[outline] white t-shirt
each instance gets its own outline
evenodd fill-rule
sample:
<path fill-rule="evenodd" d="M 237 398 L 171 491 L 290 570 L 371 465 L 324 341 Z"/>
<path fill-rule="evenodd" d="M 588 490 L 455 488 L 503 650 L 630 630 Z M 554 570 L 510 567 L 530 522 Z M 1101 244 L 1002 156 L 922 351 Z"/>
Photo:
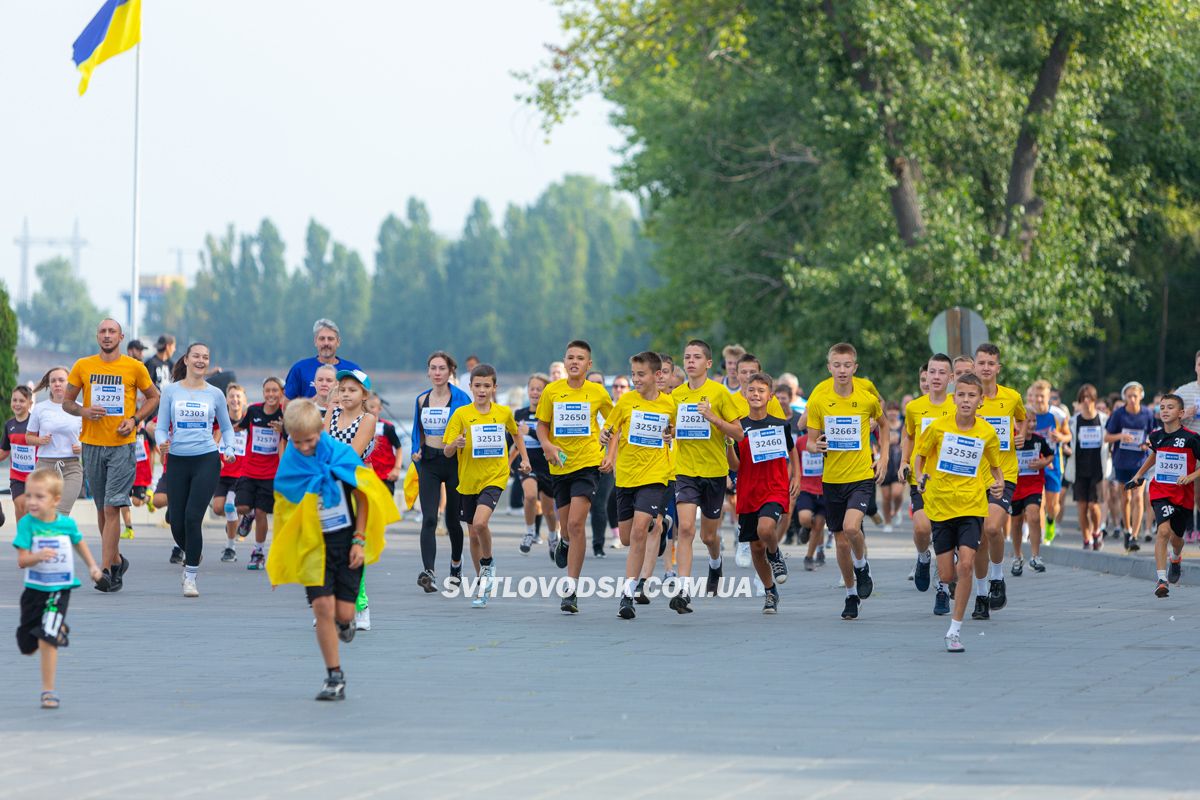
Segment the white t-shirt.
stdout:
<path fill-rule="evenodd" d="M 1179 395 L 1184 400 L 1185 406 L 1195 409 L 1200 405 L 1200 381 L 1192 381 L 1177 388 L 1174 393 Z M 1190 417 L 1185 417 L 1182 421 L 1183 426 L 1195 432 L 1199 432 L 1196 426 L 1200 425 L 1200 413 Z"/>
<path fill-rule="evenodd" d="M 27 428 L 28 432 L 43 436 L 51 435 L 51 442 L 38 448 L 38 458 L 68 458 L 77 456 L 73 449 L 73 445 L 78 444 L 82 425 L 82 418 L 67 414 L 60 404 L 48 400 L 35 403 L 31 410 Z"/>

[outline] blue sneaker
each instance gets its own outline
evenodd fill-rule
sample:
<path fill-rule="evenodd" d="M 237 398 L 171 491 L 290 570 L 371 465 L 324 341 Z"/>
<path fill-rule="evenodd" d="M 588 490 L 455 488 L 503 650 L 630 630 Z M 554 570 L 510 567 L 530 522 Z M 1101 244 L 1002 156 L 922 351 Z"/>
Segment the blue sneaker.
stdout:
<path fill-rule="evenodd" d="M 917 590 L 921 592 L 927 591 L 930 586 L 931 579 L 930 575 L 931 571 L 931 561 L 922 562 L 918 560 L 915 567 L 914 574 L 914 584 Z"/>
<path fill-rule="evenodd" d="M 936 593 L 933 613 L 940 616 L 950 614 L 950 597 L 949 593 L 939 588 Z"/>

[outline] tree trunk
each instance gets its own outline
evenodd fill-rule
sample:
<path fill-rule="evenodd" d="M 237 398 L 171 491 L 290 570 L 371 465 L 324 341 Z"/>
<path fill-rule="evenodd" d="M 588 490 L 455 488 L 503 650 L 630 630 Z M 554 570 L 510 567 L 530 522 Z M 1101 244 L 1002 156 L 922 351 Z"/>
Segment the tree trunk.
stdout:
<path fill-rule="evenodd" d="M 1160 389 L 1165 387 L 1165 367 L 1168 336 L 1169 283 L 1170 268 L 1164 265 L 1162 288 L 1162 305 L 1157 360 L 1156 381 L 1155 386 Z"/>
<path fill-rule="evenodd" d="M 1006 200 L 1006 218 L 1002 233 L 1006 236 L 1013 232 L 1019 208 L 1021 210 L 1021 238 L 1024 243 L 1023 257 L 1028 260 L 1036 232 L 1036 221 L 1042 210 L 1042 201 L 1034 193 L 1034 183 L 1039 151 L 1036 129 L 1038 117 L 1052 111 L 1065 69 L 1067 59 L 1072 49 L 1071 35 L 1066 29 L 1058 31 L 1043 63 L 1023 117 L 1011 164 Z"/>

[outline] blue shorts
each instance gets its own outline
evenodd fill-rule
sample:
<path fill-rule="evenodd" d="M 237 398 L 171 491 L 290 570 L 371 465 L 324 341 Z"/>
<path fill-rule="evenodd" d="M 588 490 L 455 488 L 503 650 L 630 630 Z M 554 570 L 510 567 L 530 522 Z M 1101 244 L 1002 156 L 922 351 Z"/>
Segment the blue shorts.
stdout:
<path fill-rule="evenodd" d="M 1056 493 L 1062 491 L 1062 473 L 1056 470 L 1054 472 L 1047 468 L 1044 472 L 1044 483 L 1045 481 L 1044 491 Z"/>
<path fill-rule="evenodd" d="M 1123 485 L 1133 479 L 1133 478 L 1136 473 L 1138 468 L 1128 469 L 1121 469 L 1114 466 L 1112 480 L 1117 483 Z"/>

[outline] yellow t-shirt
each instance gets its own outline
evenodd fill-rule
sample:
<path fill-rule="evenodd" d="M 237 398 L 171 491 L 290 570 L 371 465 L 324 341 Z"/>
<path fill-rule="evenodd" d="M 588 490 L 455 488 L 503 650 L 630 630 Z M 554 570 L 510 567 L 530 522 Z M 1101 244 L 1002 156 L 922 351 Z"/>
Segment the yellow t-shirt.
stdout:
<path fill-rule="evenodd" d="M 855 385 L 849 397 L 843 397 L 832 391 L 817 392 L 809 399 L 807 427 L 825 433 L 828 449 L 825 454 L 823 480 L 824 484 L 841 484 L 874 479 L 872 451 L 870 445 L 870 420 L 881 418 L 883 412 L 878 397 L 865 388 Z"/>
<path fill-rule="evenodd" d="M 953 416 L 955 412 L 955 407 L 952 396 L 948 394 L 943 402 L 939 405 L 934 405 L 928 394 L 913 399 L 904 409 L 904 419 L 905 429 L 908 435 L 913 441 L 913 448 L 910 454 L 910 467 L 915 467 L 916 444 L 921 434 L 935 421 L 946 416 Z M 915 484 L 915 477 L 910 473 L 909 484 Z"/>
<path fill-rule="evenodd" d="M 934 421 L 919 438 L 914 452 L 925 456 L 924 469 L 929 476 L 924 494 L 924 509 L 930 521 L 943 521 L 961 517 L 986 517 L 988 513 L 987 487 L 991 484 L 990 467 L 1000 465 L 999 441 L 993 427 L 977 417 L 970 430 L 960 430 L 953 414 Z"/>
<path fill-rule="evenodd" d="M 129 356 L 121 355 L 114 361 L 104 361 L 98 354 L 77 360 L 70 371 L 68 383 L 81 389 L 78 401 L 81 406 L 100 406 L 105 408 L 106 416 L 97 420 L 83 419 L 80 441 L 85 444 L 103 446 L 117 446 L 135 443 L 136 429 L 127 436 L 118 435 L 117 430 L 123 420 L 135 415 L 138 390 L 145 391 L 153 385 L 147 370 L 143 363 Z"/>
<path fill-rule="evenodd" d="M 516 437 L 518 433 L 517 425 L 510 409 L 506 406 L 493 403 L 487 413 L 482 413 L 472 403 L 456 409 L 449 419 L 442 439 L 448 443 L 453 441 L 461 434 L 466 436 L 466 444 L 457 452 L 459 487 L 459 493 L 465 495 L 476 495 L 489 485 L 505 489 L 509 473 L 509 464 L 506 433 Z"/>
<path fill-rule="evenodd" d="M 718 478 L 727 476 L 729 471 L 725 448 L 725 435 L 696 412 L 695 405 L 703 401 L 710 403 L 713 413 L 723 421 L 734 422 L 742 416 L 730 392 L 720 383 L 709 379 L 697 389 L 692 389 L 686 382 L 674 389 L 671 395 L 677 406 L 675 425 L 675 451 L 677 460 L 676 467 L 678 474 L 691 477 Z"/>
<path fill-rule="evenodd" d="M 854 376 L 852 379 L 855 390 L 861 389 L 870 393 L 881 399 L 881 396 L 877 388 L 870 379 Z M 831 376 L 818 383 L 811 391 L 808 400 L 810 404 L 813 398 L 822 393 L 833 393 L 834 381 Z"/>
<path fill-rule="evenodd" d="M 766 409 L 767 415 L 786 420 L 790 418 L 790 409 L 786 414 L 776 396 L 773 394 L 769 397 Z M 749 404 L 739 390 L 730 394 L 739 419 L 749 415 Z"/>
<path fill-rule="evenodd" d="M 652 484 L 667 484 L 674 476 L 674 467 L 670 449 L 664 445 L 663 432 L 675 419 L 676 404 L 671 395 L 661 392 L 652 400 L 646 400 L 638 391 L 628 391 L 620 398 L 604 424 L 618 436 L 615 470 L 615 486 L 629 488 Z"/>
<path fill-rule="evenodd" d="M 603 459 L 603 452 L 598 440 L 599 426 L 597 414 L 607 418 L 613 406 L 611 397 L 602 385 L 586 380 L 579 389 L 572 388 L 566 379 L 560 379 L 545 387 L 536 411 L 536 419 L 550 426 L 550 441 L 567 455 L 567 462 L 563 464 L 548 458 L 551 475 L 566 474 L 585 468 L 599 465 Z"/>
<path fill-rule="evenodd" d="M 1025 421 L 1026 414 L 1022 396 L 1014 390 L 1002 385 L 997 385 L 997 395 L 991 398 L 985 397 L 977 416 L 985 420 L 995 428 L 999 441 L 1001 465 L 1007 482 L 1015 483 L 1018 478 L 1019 466 L 1012 436 L 1014 423 Z"/>

